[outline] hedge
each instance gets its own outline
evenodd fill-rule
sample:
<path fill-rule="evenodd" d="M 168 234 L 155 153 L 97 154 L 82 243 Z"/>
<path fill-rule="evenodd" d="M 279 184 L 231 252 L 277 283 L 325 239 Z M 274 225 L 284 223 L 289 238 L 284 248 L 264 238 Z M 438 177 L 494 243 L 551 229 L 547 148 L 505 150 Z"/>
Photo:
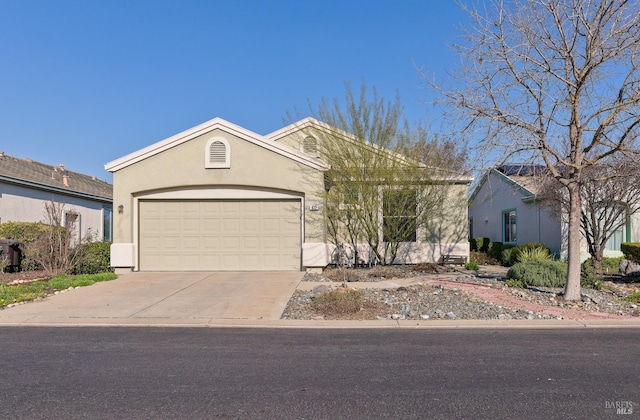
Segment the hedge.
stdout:
<path fill-rule="evenodd" d="M 626 259 L 632 260 L 636 262 L 640 263 L 640 242 L 626 242 L 621 244 L 621 249 Z"/>

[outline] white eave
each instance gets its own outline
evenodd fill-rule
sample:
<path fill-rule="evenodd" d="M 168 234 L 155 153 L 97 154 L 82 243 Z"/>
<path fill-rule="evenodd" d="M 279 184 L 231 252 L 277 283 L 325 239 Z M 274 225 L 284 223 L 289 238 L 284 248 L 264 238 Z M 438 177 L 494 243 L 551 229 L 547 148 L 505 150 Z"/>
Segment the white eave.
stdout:
<path fill-rule="evenodd" d="M 348 141 L 354 142 L 356 139 L 354 135 L 331 126 L 323 122 L 311 117 L 306 118 L 264 136 L 275 142 L 295 132 L 301 131 L 310 128 L 327 132 L 332 132 Z M 470 176 L 465 175 L 446 169 L 436 169 L 446 175 L 441 178 L 446 182 L 451 182 L 455 184 L 468 184 L 472 182 L 474 178 Z M 384 149 L 388 153 L 394 155 L 403 160 L 409 159 L 390 150 Z M 365 143 L 369 145 L 373 148 L 381 149 L 381 147 L 366 141 Z"/>
<path fill-rule="evenodd" d="M 306 166 L 319 170 L 329 169 L 320 162 L 291 148 L 277 143 L 271 139 L 248 130 L 220 118 L 215 118 L 211 120 L 177 134 L 166 139 L 158 142 L 105 164 L 105 169 L 110 172 L 115 172 L 162 152 L 179 145 L 208 132 L 219 129 L 249 142 L 295 161 Z"/>

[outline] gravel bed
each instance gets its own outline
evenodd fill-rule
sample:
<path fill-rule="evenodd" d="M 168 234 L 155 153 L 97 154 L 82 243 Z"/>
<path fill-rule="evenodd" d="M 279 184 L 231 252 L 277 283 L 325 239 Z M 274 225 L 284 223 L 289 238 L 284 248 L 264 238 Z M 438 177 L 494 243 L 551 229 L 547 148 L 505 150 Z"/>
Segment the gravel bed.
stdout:
<path fill-rule="evenodd" d="M 484 300 L 473 294 L 454 287 L 437 284 L 417 284 L 396 288 L 369 288 L 363 289 L 365 305 L 361 311 L 355 314 L 324 317 L 313 310 L 311 303 L 316 296 L 329 290 L 341 287 L 342 282 L 333 281 L 324 275 L 307 273 L 302 280 L 327 283 L 310 291 L 299 290 L 295 292 L 283 312 L 282 319 L 294 319 L 309 320 L 313 319 L 408 320 L 453 319 L 478 320 L 505 319 L 555 319 L 556 316 L 542 311 L 536 312 L 523 309 L 528 302 L 548 307 L 557 307 L 589 312 L 601 312 L 619 315 L 640 316 L 640 304 L 621 301 L 622 298 L 640 287 L 637 283 L 626 286 L 606 281 L 607 290 L 582 289 L 582 302 L 565 302 L 562 298 L 562 289 L 542 288 L 522 289 L 507 287 L 502 278 L 462 274 L 458 276 L 448 276 L 447 281 L 479 284 L 497 289 L 522 301 L 522 307 L 508 307 Z M 365 281 L 362 274 L 358 281 Z M 411 274 L 411 278 L 419 276 Z M 379 277 L 373 281 L 381 281 Z M 421 280 L 416 278 L 417 283 Z"/>

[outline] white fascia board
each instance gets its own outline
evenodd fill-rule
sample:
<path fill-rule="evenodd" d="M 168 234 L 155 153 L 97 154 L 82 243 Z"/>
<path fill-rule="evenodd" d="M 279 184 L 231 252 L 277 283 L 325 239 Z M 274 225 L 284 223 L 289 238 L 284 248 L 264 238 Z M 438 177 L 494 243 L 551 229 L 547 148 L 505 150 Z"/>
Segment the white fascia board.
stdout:
<path fill-rule="evenodd" d="M 329 125 L 316 119 L 308 116 L 307 118 L 291 124 L 283 128 L 266 135 L 266 138 L 275 142 L 295 132 L 310 128 L 327 132 L 332 132 L 347 141 L 354 143 L 357 141 L 356 137 L 352 134 Z M 443 180 L 461 184 L 469 184 L 475 179 L 471 176 L 462 175 L 454 171 L 440 168 L 434 168 L 420 164 L 421 167 L 433 169 L 445 175 L 449 174 L 452 176 L 442 176 Z M 374 150 L 382 150 L 390 155 L 395 157 L 402 161 L 411 161 L 407 157 L 398 153 L 381 147 L 366 140 L 363 142 Z"/>
<path fill-rule="evenodd" d="M 325 166 L 285 146 L 270 142 L 258 134 L 248 130 L 217 117 L 211 120 L 132 153 L 120 158 L 105 164 L 105 169 L 110 172 L 114 172 L 176 146 L 215 129 L 220 129 L 252 143 L 289 158 L 300 163 L 318 170 L 327 170 Z"/>
<path fill-rule="evenodd" d="M 266 138 L 272 141 L 277 141 L 286 136 L 294 132 L 310 127 L 314 125 L 318 126 L 322 128 L 323 123 L 311 117 L 307 117 L 307 118 L 291 124 L 275 131 L 264 136 Z M 329 128 L 328 126 L 325 128 Z"/>

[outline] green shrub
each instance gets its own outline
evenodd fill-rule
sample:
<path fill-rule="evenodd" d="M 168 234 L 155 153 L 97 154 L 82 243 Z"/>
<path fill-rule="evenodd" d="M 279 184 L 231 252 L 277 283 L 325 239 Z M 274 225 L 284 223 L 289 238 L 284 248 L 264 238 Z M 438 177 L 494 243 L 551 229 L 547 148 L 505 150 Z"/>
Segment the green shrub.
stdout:
<path fill-rule="evenodd" d="M 490 256 L 498 260 L 500 260 L 502 256 L 502 253 L 504 246 L 502 242 L 491 242 L 487 253 Z"/>
<path fill-rule="evenodd" d="M 45 233 L 48 227 L 44 223 L 38 222 L 7 222 L 0 224 L 0 238 L 14 240 L 21 243 L 20 249 L 21 249 L 23 253 L 20 265 L 22 271 L 42 270 L 42 266 L 29 257 L 31 256 L 26 251 L 29 245 L 33 243 Z"/>
<path fill-rule="evenodd" d="M 621 244 L 621 250 L 623 253 L 625 258 L 636 262 L 640 263 L 640 242 L 626 242 Z"/>
<path fill-rule="evenodd" d="M 471 260 L 465 264 L 465 268 L 468 270 L 477 271 L 479 267 L 478 263 L 472 260 Z"/>
<path fill-rule="evenodd" d="M 77 264 L 73 267 L 72 274 L 94 274 L 108 272 L 113 272 L 114 268 L 110 264 L 110 242 L 93 242 L 81 245 L 80 253 L 81 257 Z"/>
<path fill-rule="evenodd" d="M 565 262 L 546 260 L 537 260 L 518 263 L 514 265 L 508 270 L 507 277 L 512 280 L 521 281 L 525 286 L 552 287 L 562 287 L 565 285 L 567 273 L 567 266 Z"/>
<path fill-rule="evenodd" d="M 620 268 L 620 262 L 625 257 L 603 257 L 601 263 L 601 267 L 603 272 L 608 273 L 618 273 Z M 589 268 L 593 269 L 593 261 L 591 257 L 582 263 L 581 268 Z"/>
<path fill-rule="evenodd" d="M 592 259 L 591 258 L 584 261 L 581 265 L 581 287 L 590 288 L 600 290 L 604 288 L 604 285 L 602 277 L 596 273 L 593 264 Z M 604 257 L 602 261 L 602 268 L 604 272 L 619 272 L 619 264 L 622 257 L 618 257 L 612 258 L 608 257 Z"/>
<path fill-rule="evenodd" d="M 500 261 L 503 265 L 507 266 L 511 265 L 508 262 L 512 260 L 511 256 L 514 248 L 513 246 L 508 246 L 510 247 L 504 247 L 502 251 Z"/>
<path fill-rule="evenodd" d="M 603 257 L 601 265 L 602 266 L 602 270 L 606 273 L 619 273 L 620 268 L 620 264 L 621 260 L 625 257 L 620 256 L 622 257 Z"/>
<path fill-rule="evenodd" d="M 477 245 L 477 241 L 475 238 L 471 238 L 469 239 L 470 247 L 470 251 L 477 251 L 478 249 Z"/>
<path fill-rule="evenodd" d="M 46 231 L 47 227 L 44 223 L 38 222 L 5 222 L 0 225 L 0 238 L 5 239 L 9 239 L 24 243 L 25 244 L 34 242 L 40 235 Z"/>
<path fill-rule="evenodd" d="M 507 287 L 520 288 L 526 288 L 525 284 L 520 280 L 511 279 L 507 279 L 505 283 Z"/>
<path fill-rule="evenodd" d="M 480 238 L 476 238 L 477 245 L 477 249 L 479 252 L 488 253 L 488 251 L 490 243 L 490 238 L 486 237 L 478 237 Z"/>
<path fill-rule="evenodd" d="M 503 252 L 503 264 L 507 266 L 511 266 L 519 261 L 520 255 L 523 251 L 541 248 L 546 250 L 549 255 L 550 251 L 548 247 L 541 243 L 528 243 L 516 246 L 512 248 L 508 254 L 508 258 L 504 258 L 505 256 Z"/>
<path fill-rule="evenodd" d="M 538 261 L 549 260 L 553 260 L 547 248 L 525 248 L 520 250 L 517 258 L 518 262 Z"/>

